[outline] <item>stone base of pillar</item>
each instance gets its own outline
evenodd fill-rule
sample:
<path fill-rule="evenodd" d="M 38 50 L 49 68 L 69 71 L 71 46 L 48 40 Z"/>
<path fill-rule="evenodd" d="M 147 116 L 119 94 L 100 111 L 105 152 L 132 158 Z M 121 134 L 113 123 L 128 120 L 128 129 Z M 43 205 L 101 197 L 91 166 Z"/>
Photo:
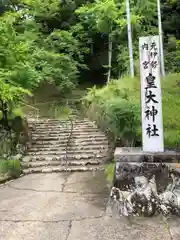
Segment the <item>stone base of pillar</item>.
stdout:
<path fill-rule="evenodd" d="M 154 153 L 144 152 L 139 148 L 124 148 L 116 148 L 114 156 L 115 166 L 114 173 L 113 186 L 111 190 L 111 198 L 120 203 L 123 204 L 122 212 L 125 211 L 126 215 L 130 214 L 150 216 L 160 212 L 164 214 L 174 213 L 180 215 L 180 152 L 172 151 L 168 150 L 162 153 Z"/>

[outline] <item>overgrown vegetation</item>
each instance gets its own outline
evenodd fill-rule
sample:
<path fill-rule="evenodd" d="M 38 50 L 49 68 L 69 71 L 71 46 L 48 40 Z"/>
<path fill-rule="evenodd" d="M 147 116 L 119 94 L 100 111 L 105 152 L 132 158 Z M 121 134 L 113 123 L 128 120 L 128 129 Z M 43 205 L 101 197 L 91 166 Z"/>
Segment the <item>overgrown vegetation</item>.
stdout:
<path fill-rule="evenodd" d="M 58 91 L 61 99 L 66 98 L 71 91 L 77 87 L 79 83 L 89 85 L 88 81 L 99 83 L 100 77 L 107 82 L 129 74 L 129 65 L 127 35 L 126 10 L 124 0 L 73 0 L 69 1 L 49 0 L 2 0 L 0 5 L 0 124 L 3 130 L 9 131 L 14 109 L 20 109 L 18 113 L 24 121 L 24 114 L 21 108 L 28 104 L 25 99 L 44 83 L 53 84 Z M 140 138 L 139 117 L 139 103 L 136 97 L 139 96 L 139 83 L 136 79 L 132 81 L 123 79 L 121 83 L 113 81 L 106 87 L 100 90 L 92 89 L 87 96 L 94 99 L 86 100 L 89 110 L 107 131 L 114 138 L 125 139 L 132 143 Z M 180 72 L 180 24 L 179 20 L 180 4 L 179 0 L 161 0 L 162 18 L 164 37 L 164 47 L 167 73 Z M 139 36 L 153 35 L 158 33 L 156 0 L 131 0 L 131 20 L 133 32 L 133 45 L 135 62 L 138 63 L 138 40 Z M 177 123 L 177 116 L 173 115 L 177 110 L 175 92 L 171 78 L 169 82 L 165 80 L 163 86 L 167 96 L 164 100 L 165 115 L 168 111 L 171 116 L 164 116 L 164 126 L 170 128 L 165 133 L 166 145 L 170 146 L 179 144 Z M 53 106 L 53 116 L 60 118 L 69 111 L 66 106 L 59 110 L 58 106 Z M 173 99 L 173 108 L 168 107 L 168 102 Z M 27 107 L 36 113 L 37 108 Z M 138 72 L 138 66 L 136 66 L 136 75 Z M 128 83 L 128 87 L 122 87 Z"/>
<path fill-rule="evenodd" d="M 131 144 L 140 143 L 141 137 L 141 127 L 140 100 L 140 82 L 139 78 L 132 79 L 127 77 L 123 77 L 125 78 L 113 81 L 103 88 L 97 89 L 95 87 L 89 90 L 89 93 L 84 97 L 83 101 L 85 108 L 86 106 L 88 116 L 93 120 L 97 121 L 100 127 L 107 131 L 109 135 L 113 137 L 114 140 L 121 139 L 121 143 L 127 145 Z M 163 108 L 164 130 L 165 146 L 168 148 L 175 148 L 180 146 L 180 100 L 179 96 L 180 92 L 180 74 L 169 74 L 166 78 L 162 80 Z"/>
<path fill-rule="evenodd" d="M 1 76 L 18 84 L 24 88 L 28 88 L 36 87 L 43 81 L 54 82 L 58 86 L 62 93 L 71 90 L 78 82 L 83 69 L 89 68 L 89 73 L 97 68 L 100 72 L 102 68 L 106 69 L 107 77 L 107 82 L 112 78 L 116 78 L 128 73 L 129 60 L 128 55 L 127 32 L 125 0 L 73 0 L 69 1 L 47 0 L 15 0 L 2 0 L 0 10 L 1 22 L 0 26 L 1 60 Z M 179 0 L 161 0 L 162 18 L 166 64 L 166 72 L 180 72 L 180 60 L 179 56 L 180 46 L 180 31 L 179 14 L 180 4 Z M 131 20 L 133 32 L 133 39 L 134 59 L 138 60 L 138 40 L 139 36 L 144 36 L 158 34 L 157 9 L 157 0 L 130 0 L 131 12 Z"/>
<path fill-rule="evenodd" d="M 113 180 L 114 173 L 115 163 L 109 163 L 111 164 L 106 164 L 105 167 L 106 178 L 108 183 L 111 184 L 112 184 Z"/>
<path fill-rule="evenodd" d="M 25 0 L 7 1 L 1 1 L 0 12 L 0 50 L 1 54 L 0 59 L 0 82 L 1 98 L 3 99 L 5 95 L 4 89 L 9 89 L 14 88 L 9 92 L 11 101 L 16 92 L 21 93 L 17 95 L 24 97 L 24 94 L 29 94 L 44 81 L 55 83 L 62 95 L 64 95 L 75 87 L 83 70 L 89 68 L 90 72 L 98 63 L 99 72 L 102 67 L 106 70 L 108 83 L 111 78 L 115 78 L 128 73 L 129 59 L 128 61 L 127 33 L 125 1 L 107 0 L 75 0 L 69 1 L 47 0 L 32 0 L 34 1 Z M 165 46 L 166 68 L 168 72 L 174 71 L 179 72 L 180 68 L 179 49 L 180 32 L 178 23 L 179 7 L 179 1 L 173 1 L 163 0 L 162 5 L 163 25 Z M 157 9 L 156 0 L 148 0 L 142 4 L 142 0 L 131 0 L 131 17 L 133 33 L 134 55 L 135 59 L 138 59 L 138 45 L 137 41 L 139 36 L 156 34 L 158 33 L 157 20 Z M 99 63 L 95 60 L 99 58 Z"/>
<path fill-rule="evenodd" d="M 11 178 L 16 178 L 20 176 L 21 172 L 21 166 L 20 161 L 16 159 L 17 160 L 13 159 L 0 159 L 0 182 L 6 180 L 7 178 L 7 180 Z"/>

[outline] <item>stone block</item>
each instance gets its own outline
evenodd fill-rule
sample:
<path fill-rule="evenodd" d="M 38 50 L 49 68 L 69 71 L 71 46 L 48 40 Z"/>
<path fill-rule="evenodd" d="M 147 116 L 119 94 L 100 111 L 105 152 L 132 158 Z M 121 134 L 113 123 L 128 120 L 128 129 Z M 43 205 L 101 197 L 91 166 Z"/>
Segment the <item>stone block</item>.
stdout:
<path fill-rule="evenodd" d="M 129 210 L 132 214 L 135 213 L 142 213 L 147 216 L 160 212 L 164 214 L 171 213 L 175 213 L 180 215 L 180 152 L 172 151 L 168 150 L 162 153 L 156 153 L 144 152 L 139 148 L 117 148 L 114 155 L 115 165 L 113 183 L 113 187 L 110 194 L 112 198 L 119 199 L 120 203 L 124 201 L 124 206 L 126 205 L 126 215 Z M 127 197 L 127 192 L 129 192 L 129 196 Z"/>
<path fill-rule="evenodd" d="M 166 150 L 163 152 L 143 152 L 141 148 L 137 148 L 133 147 L 134 148 L 128 147 L 117 147 L 115 150 L 114 157 L 114 161 L 119 162 L 160 162 L 175 163 L 180 162 L 180 152 L 170 150 Z"/>

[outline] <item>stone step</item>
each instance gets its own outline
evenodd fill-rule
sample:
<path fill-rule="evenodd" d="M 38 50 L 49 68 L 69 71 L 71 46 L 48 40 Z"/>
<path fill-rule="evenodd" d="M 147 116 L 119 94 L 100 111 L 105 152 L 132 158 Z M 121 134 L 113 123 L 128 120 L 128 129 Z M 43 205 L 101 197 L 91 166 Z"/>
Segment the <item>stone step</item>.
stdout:
<path fill-rule="evenodd" d="M 84 124 L 72 123 L 74 124 L 66 123 L 67 124 L 62 123 L 58 123 L 54 124 L 48 123 L 49 124 L 45 123 L 44 124 L 42 123 L 28 123 L 29 128 L 30 127 L 43 128 L 47 127 L 48 125 L 51 129 L 53 127 L 51 126 L 63 129 L 70 128 L 73 126 L 73 128 L 82 128 L 82 129 L 86 128 L 88 129 L 93 128 L 97 128 L 97 125 L 95 124 L 90 123 L 92 124 Z"/>
<path fill-rule="evenodd" d="M 85 122 L 71 121 L 73 122 L 68 121 L 62 122 L 63 121 L 51 122 L 37 122 L 39 121 L 29 122 L 28 120 L 28 124 L 31 125 L 35 125 L 39 126 L 44 125 L 50 125 L 48 126 L 53 125 L 62 126 L 66 127 L 67 126 L 71 126 L 73 124 L 75 126 L 83 127 L 87 126 L 88 127 L 93 127 L 98 125 L 94 122 Z"/>
<path fill-rule="evenodd" d="M 59 121 L 63 122 L 67 122 L 69 120 L 65 120 L 61 119 L 63 120 L 51 118 L 42 117 L 40 118 L 33 118 L 29 119 L 29 121 L 33 121 L 44 122 L 59 122 Z M 85 118 L 81 119 L 76 119 L 77 121 L 82 122 L 91 122 L 88 118 Z"/>
<path fill-rule="evenodd" d="M 81 124 L 77 123 L 70 124 L 72 123 L 60 123 L 62 122 L 56 123 L 30 123 L 28 121 L 28 126 L 31 127 L 43 128 L 48 127 L 46 126 L 53 128 L 51 127 L 63 128 L 67 128 L 67 127 L 69 128 L 73 126 L 73 127 L 84 128 L 97 128 L 97 125 L 93 123 L 85 123 Z"/>
<path fill-rule="evenodd" d="M 48 145 L 44 146 L 44 147 L 40 145 L 40 146 L 35 147 L 31 147 L 28 152 L 32 152 L 45 151 L 65 151 L 66 147 L 66 144 L 62 145 L 64 146 L 60 145 L 54 145 L 56 146 L 52 145 L 51 147 Z M 71 151 L 84 150 L 84 151 L 89 150 L 101 150 L 105 149 L 104 150 L 108 149 L 109 146 L 107 145 L 97 144 L 99 145 L 94 144 L 96 145 L 92 145 L 87 144 L 87 145 L 83 146 L 85 145 L 79 146 L 80 145 L 76 146 L 71 146 Z"/>
<path fill-rule="evenodd" d="M 30 150 L 25 154 L 28 156 L 45 155 L 51 155 L 58 156 L 65 155 L 66 153 L 65 149 L 64 151 L 60 151 L 57 149 L 56 151 L 50 150 L 52 151 L 42 151 L 40 148 L 39 151 L 34 152 Z M 75 151 L 74 149 L 73 151 L 71 147 L 69 147 L 68 152 L 68 154 L 76 155 L 85 154 L 99 154 L 103 152 L 106 152 L 106 150 L 102 149 L 95 149 L 97 150 L 92 149 L 80 150 L 79 149 Z"/>
<path fill-rule="evenodd" d="M 43 131 L 41 132 L 49 130 L 50 131 L 62 131 L 60 132 L 66 131 L 70 131 L 72 129 L 78 131 L 100 131 L 98 127 L 96 126 L 78 126 L 76 125 L 72 126 L 66 125 L 68 126 L 54 125 L 45 125 L 41 124 L 40 126 L 34 125 L 28 125 L 29 129 L 33 132 L 34 131 Z"/>
<path fill-rule="evenodd" d="M 61 172 L 86 172 L 93 171 L 91 172 L 96 171 L 103 171 L 105 170 L 103 166 L 84 166 L 86 167 L 82 166 L 71 166 L 67 167 L 63 166 L 57 166 L 55 167 L 40 167 L 24 169 L 23 172 L 24 174 L 39 173 L 44 173 Z"/>
<path fill-rule="evenodd" d="M 101 134 L 105 135 L 106 134 L 102 131 L 96 128 L 96 129 L 69 129 L 65 128 L 67 129 L 63 129 L 51 128 L 47 127 L 43 129 L 35 129 L 31 130 L 30 128 L 30 131 L 32 135 L 35 134 L 42 134 L 40 135 L 47 134 L 60 134 L 65 133 L 63 134 L 68 134 L 72 132 L 75 134 L 83 133 L 90 134 Z"/>
<path fill-rule="evenodd" d="M 47 137 L 54 138 L 60 138 L 58 137 L 68 138 L 70 135 L 71 134 L 73 138 L 74 137 L 79 137 L 77 138 L 84 137 L 89 137 L 87 138 L 93 137 L 91 138 L 99 137 L 106 138 L 106 136 L 102 133 L 96 132 L 98 133 L 91 132 L 87 133 L 89 132 L 72 132 L 72 134 L 70 132 L 66 133 L 60 132 L 58 134 L 58 132 L 54 134 L 55 133 L 48 132 L 43 134 L 38 133 L 34 133 L 31 135 L 33 139 L 34 138 L 39 138 L 37 137 L 44 138 L 49 138 Z"/>
<path fill-rule="evenodd" d="M 98 133 L 105 134 L 99 130 L 100 129 L 94 128 L 90 128 L 86 129 L 85 127 L 84 129 L 78 128 L 74 129 L 76 128 L 71 129 L 73 130 L 65 128 L 63 129 L 59 128 L 59 129 L 50 128 L 52 129 L 48 128 L 43 128 L 45 129 L 35 129 L 31 130 L 31 133 L 34 134 L 34 133 L 39 134 L 45 134 L 50 133 L 52 134 L 67 133 L 67 134 L 72 132 L 75 133 L 96 133 L 94 134 Z"/>
<path fill-rule="evenodd" d="M 87 139 L 87 138 L 85 139 L 71 139 L 71 141 L 74 145 L 78 146 L 79 145 L 83 146 L 88 145 L 106 145 L 108 144 L 108 140 L 107 139 L 103 139 L 95 138 L 92 142 L 92 139 Z M 66 147 L 67 141 L 69 139 L 52 140 L 54 141 L 50 140 L 51 141 L 47 140 L 37 140 L 36 138 L 36 141 L 32 141 L 32 146 L 38 147 L 53 146 L 63 146 L 65 145 Z"/>
<path fill-rule="evenodd" d="M 22 161 L 25 162 L 43 161 L 61 161 L 65 159 L 66 159 L 66 155 L 46 155 L 40 154 L 42 155 L 28 155 L 24 156 L 24 157 Z M 103 153 L 93 154 L 91 153 L 85 154 L 86 153 L 77 155 L 73 154 L 67 154 L 67 157 L 68 161 L 73 160 L 91 160 L 100 159 L 105 161 L 107 157 L 108 154 Z"/>
<path fill-rule="evenodd" d="M 68 135 L 66 136 L 45 136 L 37 135 L 36 137 L 32 136 L 32 142 L 39 141 L 63 141 L 68 139 Z M 92 141 L 96 140 L 101 141 L 106 140 L 108 139 L 104 136 L 78 136 L 78 139 L 77 137 L 72 135 L 71 138 L 72 142 L 74 139 L 79 140 L 79 142 L 88 140 Z"/>
<path fill-rule="evenodd" d="M 66 161 L 68 162 L 64 161 L 49 161 L 33 162 L 22 162 L 21 165 L 24 169 L 29 168 L 45 167 L 49 166 L 53 167 L 54 166 L 82 166 L 93 165 L 91 166 L 96 165 L 100 165 L 101 163 L 101 161 L 95 160 L 88 160 L 82 161 L 83 160 L 79 161 Z"/>
<path fill-rule="evenodd" d="M 59 124 L 64 125 L 70 124 L 71 126 L 71 123 L 79 125 L 89 125 L 91 126 L 95 124 L 95 122 L 87 120 L 79 120 L 77 119 L 72 121 L 68 120 L 64 120 L 50 119 L 51 120 L 43 119 L 28 119 L 28 124 L 38 124 L 36 125 L 40 124 L 39 125 L 43 124 L 43 125 L 47 124 L 52 125 L 50 124 L 54 125 L 58 124 L 59 126 Z"/>

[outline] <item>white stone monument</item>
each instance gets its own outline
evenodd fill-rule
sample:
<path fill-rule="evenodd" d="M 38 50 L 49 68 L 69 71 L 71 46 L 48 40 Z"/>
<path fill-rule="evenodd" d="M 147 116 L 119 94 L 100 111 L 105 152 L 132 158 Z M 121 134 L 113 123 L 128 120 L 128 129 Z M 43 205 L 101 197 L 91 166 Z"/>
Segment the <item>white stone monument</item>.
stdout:
<path fill-rule="evenodd" d="M 160 72 L 160 55 L 159 40 L 159 36 L 150 36 L 146 37 L 140 37 L 139 41 L 140 63 L 140 68 L 141 90 L 141 108 L 142 132 L 143 152 L 163 152 L 164 150 L 163 122 L 162 119 L 162 102 L 161 95 Z"/>

